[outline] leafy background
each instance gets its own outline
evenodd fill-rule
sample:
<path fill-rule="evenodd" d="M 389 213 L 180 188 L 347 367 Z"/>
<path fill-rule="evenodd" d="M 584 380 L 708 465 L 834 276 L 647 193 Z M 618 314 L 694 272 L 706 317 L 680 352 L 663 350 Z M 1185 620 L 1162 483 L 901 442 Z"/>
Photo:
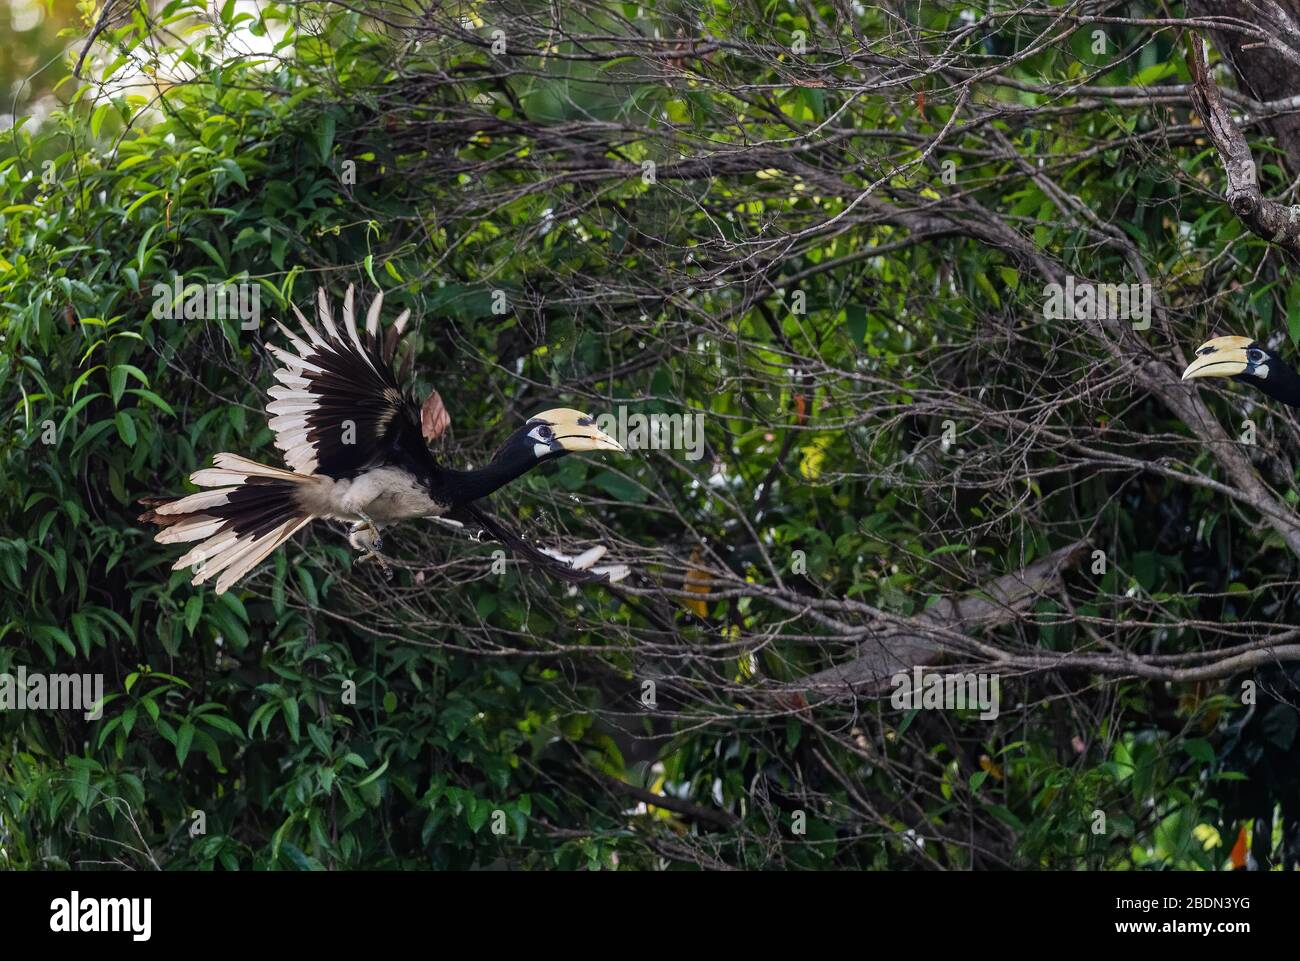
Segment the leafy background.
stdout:
<path fill-rule="evenodd" d="M 1045 184 L 983 148 L 997 136 L 1127 236 L 1168 293 L 1171 315 L 1152 335 L 1153 352 L 1194 345 L 1212 327 L 1300 332 L 1300 294 L 1218 197 L 1216 159 L 1162 107 L 999 90 L 1005 113 L 953 145 L 964 199 L 949 223 L 901 225 L 876 216 L 876 197 L 923 215 L 940 199 L 942 168 L 916 148 L 953 117 L 955 94 L 938 77 L 852 94 L 861 64 L 828 60 L 818 84 L 792 81 L 791 32 L 901 57 L 913 46 L 875 4 L 844 25 L 829 4 L 650 3 L 576 6 L 563 25 L 576 33 L 678 39 L 642 48 L 558 39 L 543 5 L 408 9 L 402 27 L 376 8 L 179 1 L 121 6 L 78 79 L 69 72 L 104 8 L 56 2 L 0 52 L 18 121 L 0 140 L 0 584 L 0 670 L 103 672 L 110 695 L 102 722 L 63 711 L 0 714 L 0 864 L 14 868 L 922 867 L 1223 868 L 1240 825 L 1288 811 L 1297 799 L 1290 678 L 1279 668 L 1190 685 L 1080 669 L 1015 671 L 1004 678 L 1002 719 L 898 711 L 883 697 L 815 707 L 780 692 L 852 649 L 838 622 L 870 623 L 842 601 L 909 618 L 1081 538 L 1105 547 L 1105 571 L 1084 565 L 995 639 L 1013 650 L 1050 655 L 1108 648 L 1175 655 L 1260 637 L 1295 618 L 1295 560 L 1270 531 L 1210 489 L 1146 470 L 1155 461 L 1215 474 L 1193 431 L 1126 384 L 1082 330 L 1041 322 L 1042 281 L 1011 251 L 953 226 L 991 216 L 1080 275 L 1123 278 L 1129 265 L 1065 215 Z M 409 340 L 421 389 L 438 386 L 454 416 L 447 460 L 480 464 L 516 423 L 543 404 L 706 414 L 708 454 L 567 460 L 497 497 L 497 509 L 538 540 L 574 551 L 600 540 L 637 569 L 627 589 L 568 589 L 519 563 L 495 574 L 491 545 L 422 524 L 390 532 L 396 582 L 356 564 L 339 530 L 318 525 L 229 594 L 194 587 L 135 520 L 138 497 L 187 490 L 185 476 L 225 449 L 276 462 L 260 406 L 272 369 L 257 332 L 227 322 L 154 319 L 154 288 L 177 272 L 189 282 L 256 282 L 267 316 L 353 282 L 421 318 Z M 1131 87 L 1189 81 L 1170 33 L 1115 27 L 1109 54 L 1079 31 L 1005 68 L 1014 79 Z M 1016 18 L 961 47 L 969 63 L 1029 49 L 1032 30 Z M 1286 412 L 1262 425 L 1266 473 L 1300 450 Z M 938 38 L 964 24 L 960 7 L 935 3 L 918 24 Z M 1017 122 L 1012 108 L 1064 107 L 1053 124 Z M 796 167 L 780 145 L 793 131 L 814 141 Z M 1245 678 L 1267 689 L 1258 712 L 1235 696 Z M 692 50 L 687 37 L 727 38 L 728 50 Z M 648 677 L 660 685 L 656 709 L 640 701 Z M 882 141 L 922 171 L 898 172 Z M 852 213 L 839 229 L 800 229 Z M 499 24 L 513 50 L 490 49 Z"/>

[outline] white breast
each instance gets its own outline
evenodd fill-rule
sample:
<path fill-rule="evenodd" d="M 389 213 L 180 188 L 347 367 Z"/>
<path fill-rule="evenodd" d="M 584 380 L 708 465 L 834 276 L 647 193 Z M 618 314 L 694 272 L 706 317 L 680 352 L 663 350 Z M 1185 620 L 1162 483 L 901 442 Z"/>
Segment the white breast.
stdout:
<path fill-rule="evenodd" d="M 409 518 L 440 515 L 446 511 L 448 505 L 436 503 L 408 471 L 386 467 L 368 471 L 352 479 L 323 482 L 314 492 L 313 503 L 304 505 L 317 514 L 359 521 L 363 513 L 376 523 L 385 524 Z"/>

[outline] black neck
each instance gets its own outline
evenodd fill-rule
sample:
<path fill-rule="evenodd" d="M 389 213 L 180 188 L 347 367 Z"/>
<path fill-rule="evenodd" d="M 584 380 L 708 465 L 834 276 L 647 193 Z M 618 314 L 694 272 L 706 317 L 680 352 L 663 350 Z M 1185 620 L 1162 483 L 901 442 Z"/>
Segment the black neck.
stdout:
<path fill-rule="evenodd" d="M 442 468 L 437 481 L 445 496 L 449 497 L 453 507 L 485 497 L 524 474 L 538 463 L 529 445 L 517 443 L 512 440 L 501 449 L 490 463 L 481 469 L 464 471 Z"/>
<path fill-rule="evenodd" d="M 1267 395 L 1290 406 L 1300 407 L 1300 377 L 1292 367 L 1274 356 L 1268 360 L 1269 372 L 1268 377 L 1260 378 L 1252 376 L 1238 378 L 1251 384 Z"/>

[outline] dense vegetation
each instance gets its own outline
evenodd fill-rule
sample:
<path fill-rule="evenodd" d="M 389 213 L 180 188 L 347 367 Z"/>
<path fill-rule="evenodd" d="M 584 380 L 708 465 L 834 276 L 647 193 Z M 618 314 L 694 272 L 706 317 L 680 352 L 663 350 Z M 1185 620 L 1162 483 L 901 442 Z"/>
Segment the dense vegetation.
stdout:
<path fill-rule="evenodd" d="M 1278 244 L 1253 232 L 1223 198 L 1223 167 L 1196 111 L 1182 30 L 1182 4 L 1132 3 L 1101 17 L 1050 1 L 1025 15 L 999 3 L 686 2 L 247 4 L 176 0 L 84 9 L 66 71 L 101 27 L 80 71 L 46 91 L 61 107 L 0 137 L 0 671 L 102 672 L 108 701 L 98 722 L 71 711 L 0 712 L 0 867 L 324 868 L 397 867 L 1223 867 L 1243 825 L 1259 864 L 1280 860 L 1284 818 L 1300 817 L 1291 636 L 1296 611 L 1300 424 L 1291 410 L 1229 387 L 1179 385 L 1177 371 L 1210 333 L 1258 334 L 1287 350 L 1300 335 L 1300 289 Z M 407 340 L 420 393 L 439 388 L 454 420 L 438 454 L 454 465 L 480 464 L 524 416 L 548 406 L 703 417 L 705 448 L 562 460 L 496 496 L 492 508 L 539 543 L 573 553 L 601 542 L 634 572 L 623 584 L 573 589 L 461 532 L 421 523 L 385 532 L 397 577 L 357 563 L 339 526 L 315 525 L 229 594 L 195 587 L 136 520 L 139 497 L 192 490 L 185 477 L 221 450 L 278 463 L 263 412 L 274 317 L 352 282 L 420 318 Z M 1000 715 L 895 708 L 891 675 L 937 663 L 1000 676 Z M 1265 195 L 1295 191 L 1279 109 L 1223 65 L 1213 72 L 1251 141 Z M 1072 278 L 1151 289 L 1150 325 L 1048 317 L 1048 285 Z M 262 324 L 157 317 L 155 285 L 257 283 Z M 1235 37 L 1195 22 L 1215 62 Z"/>

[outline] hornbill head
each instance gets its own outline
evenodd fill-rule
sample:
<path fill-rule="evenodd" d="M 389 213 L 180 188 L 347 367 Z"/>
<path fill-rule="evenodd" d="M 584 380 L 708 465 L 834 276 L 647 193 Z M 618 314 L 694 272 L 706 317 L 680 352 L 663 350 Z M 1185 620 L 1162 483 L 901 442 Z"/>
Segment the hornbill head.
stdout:
<path fill-rule="evenodd" d="M 1196 350 L 1196 359 L 1183 371 L 1183 381 L 1205 377 L 1226 377 L 1253 385 L 1264 393 L 1291 406 L 1300 406 L 1300 378 L 1289 364 L 1252 338 L 1239 336 L 1226 336 L 1211 339 Z"/>
<path fill-rule="evenodd" d="M 555 408 L 541 413 L 531 418 L 518 433 L 519 443 L 531 445 L 533 456 L 538 460 L 560 456 L 567 453 L 598 450 L 624 451 L 623 446 L 597 427 L 595 418 L 576 410 L 565 408 Z"/>
<path fill-rule="evenodd" d="M 1263 381 L 1269 376 L 1271 362 L 1277 361 L 1265 349 L 1251 338 L 1238 336 L 1221 336 L 1208 341 L 1196 350 L 1196 359 L 1183 371 L 1182 380 L 1206 377 L 1231 377 L 1245 380 Z"/>

